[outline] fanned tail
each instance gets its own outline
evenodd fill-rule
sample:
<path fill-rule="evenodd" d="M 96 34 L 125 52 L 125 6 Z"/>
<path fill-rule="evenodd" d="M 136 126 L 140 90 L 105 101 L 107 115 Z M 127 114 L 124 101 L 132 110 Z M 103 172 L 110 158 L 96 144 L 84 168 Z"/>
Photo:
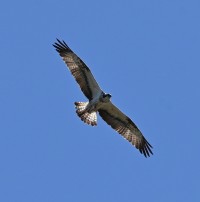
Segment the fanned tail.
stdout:
<path fill-rule="evenodd" d="M 75 105 L 77 115 L 81 118 L 82 122 L 83 121 L 89 125 L 95 126 L 96 124 L 97 126 L 97 114 L 96 112 L 88 113 L 86 109 L 86 108 L 88 104 L 88 102 L 76 102 L 74 103 Z"/>

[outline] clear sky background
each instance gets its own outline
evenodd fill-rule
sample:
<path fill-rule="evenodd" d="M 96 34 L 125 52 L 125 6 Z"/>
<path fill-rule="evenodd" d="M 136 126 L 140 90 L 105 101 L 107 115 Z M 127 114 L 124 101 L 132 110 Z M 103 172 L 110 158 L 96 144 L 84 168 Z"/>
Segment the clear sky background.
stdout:
<path fill-rule="evenodd" d="M 103 202 L 130 202 L 134 201 L 147 202 L 200 202 L 200 106 L 200 0 L 170 0 L 166 1 L 104 0 L 99 1 L 85 0 L 62 1 L 42 0 L 27 1 L 23 0 L 15 1 L 2 1 L 0 11 L 0 126 L 0 201 L 5 202 Z M 75 114 L 74 101 L 87 101 L 78 86 L 52 45 L 57 38 L 63 39 L 85 62 L 91 69 L 97 80 L 104 91 L 112 94 L 112 101 L 136 123 L 153 147 L 154 155 L 147 159 L 112 129 L 99 117 L 97 127 L 86 126 Z"/>

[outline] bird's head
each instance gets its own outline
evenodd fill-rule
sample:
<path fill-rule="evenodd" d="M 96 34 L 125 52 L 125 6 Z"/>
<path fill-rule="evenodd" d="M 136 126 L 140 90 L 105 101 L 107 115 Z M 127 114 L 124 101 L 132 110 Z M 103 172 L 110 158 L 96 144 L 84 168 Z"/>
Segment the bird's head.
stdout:
<path fill-rule="evenodd" d="M 102 101 L 105 102 L 109 102 L 111 97 L 112 97 L 110 94 L 102 93 Z"/>

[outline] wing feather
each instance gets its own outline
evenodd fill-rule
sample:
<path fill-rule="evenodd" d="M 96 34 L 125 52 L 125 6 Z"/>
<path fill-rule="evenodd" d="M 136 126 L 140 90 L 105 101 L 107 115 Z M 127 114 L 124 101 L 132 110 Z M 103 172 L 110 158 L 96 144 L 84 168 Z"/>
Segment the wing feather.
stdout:
<path fill-rule="evenodd" d="M 60 55 L 68 67 L 75 79 L 79 85 L 85 96 L 90 100 L 94 97 L 94 95 L 101 91 L 101 90 L 98 84 L 95 79 L 90 70 L 84 62 L 72 51 L 64 41 L 61 42 L 61 41 L 57 39 L 57 42 L 54 44 L 53 45 L 56 49 L 56 50 Z"/>
<path fill-rule="evenodd" d="M 141 132 L 131 119 L 124 114 L 114 105 L 110 102 L 103 105 L 102 106 L 98 111 L 103 120 L 126 139 L 130 142 L 146 157 L 150 156 L 153 153 L 151 149 L 152 147 L 145 138 L 142 134 Z"/>

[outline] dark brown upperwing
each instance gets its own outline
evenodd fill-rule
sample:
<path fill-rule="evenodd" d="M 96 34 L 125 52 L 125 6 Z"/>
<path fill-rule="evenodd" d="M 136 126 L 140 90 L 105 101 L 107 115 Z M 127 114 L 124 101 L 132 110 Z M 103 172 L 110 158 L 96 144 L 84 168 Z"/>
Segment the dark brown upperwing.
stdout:
<path fill-rule="evenodd" d="M 144 137 L 140 131 L 130 118 L 129 118 L 124 114 L 114 105 L 110 102 L 103 105 L 102 106 L 100 110 L 99 108 L 99 113 L 103 120 L 126 139 L 130 142 L 146 157 L 151 156 L 149 155 L 154 153 L 151 150 L 152 147 Z"/>
<path fill-rule="evenodd" d="M 60 55 L 64 61 L 67 65 L 69 69 L 79 85 L 82 91 L 89 100 L 91 100 L 97 92 L 101 91 L 101 90 L 98 84 L 95 79 L 90 70 L 84 62 L 72 51 L 64 41 L 61 42 L 61 41 L 57 39 L 58 42 L 52 45 L 56 48 L 56 50 Z"/>

